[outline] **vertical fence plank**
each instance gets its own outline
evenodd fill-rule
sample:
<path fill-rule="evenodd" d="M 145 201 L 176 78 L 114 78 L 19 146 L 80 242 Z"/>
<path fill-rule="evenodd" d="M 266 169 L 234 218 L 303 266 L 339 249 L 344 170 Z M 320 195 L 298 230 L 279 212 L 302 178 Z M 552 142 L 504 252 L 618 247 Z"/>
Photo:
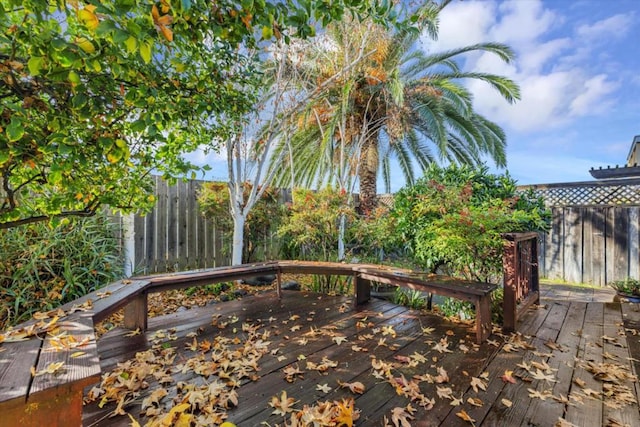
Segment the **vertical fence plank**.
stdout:
<path fill-rule="evenodd" d="M 585 258 L 585 262 L 591 266 L 591 280 L 586 282 L 601 286 L 606 286 L 606 270 L 605 259 L 606 255 L 605 248 L 606 220 L 605 222 L 606 213 L 606 209 L 602 207 L 594 207 L 586 210 L 587 217 L 585 221 L 590 224 L 590 234 L 585 236 L 585 240 L 590 238 L 590 246 L 591 250 L 590 258 Z"/>
<path fill-rule="evenodd" d="M 155 252 L 153 260 L 154 267 L 153 272 L 167 272 L 167 262 L 168 254 L 167 250 L 168 230 L 168 210 L 170 205 L 169 200 L 169 187 L 166 181 L 162 180 L 161 177 L 156 177 L 156 184 L 158 199 L 155 218 L 156 222 L 155 227 Z"/>
<path fill-rule="evenodd" d="M 615 272 L 615 245 L 614 238 L 615 234 L 614 231 L 615 223 L 614 208 L 608 206 L 605 210 L 605 283 L 609 283 L 614 280 Z"/>
<path fill-rule="evenodd" d="M 629 277 L 636 278 L 640 278 L 640 207 L 629 207 L 628 231 L 629 263 Z"/>
<path fill-rule="evenodd" d="M 189 186 L 187 181 L 179 181 L 177 186 L 178 188 L 178 193 L 176 207 L 176 212 L 178 216 L 177 231 L 176 270 L 182 271 L 187 269 L 188 261 L 187 255 L 188 251 L 189 216 L 190 212 L 189 208 L 190 202 Z"/>
<path fill-rule="evenodd" d="M 547 278 L 554 279 L 563 279 L 563 223 L 564 209 L 560 207 L 561 208 L 552 208 L 552 218 L 550 230 L 548 231 L 545 239 L 546 245 L 545 264 L 547 268 Z"/>
<path fill-rule="evenodd" d="M 613 208 L 614 220 L 613 238 L 614 246 L 614 257 L 613 280 L 622 280 L 628 277 L 629 273 L 629 259 L 628 236 L 628 208 L 622 207 Z"/>
<path fill-rule="evenodd" d="M 582 221 L 579 208 L 571 207 L 565 209 L 564 220 L 564 243 L 563 247 L 564 255 L 564 280 L 577 283 L 582 281 L 582 240 L 583 234 L 582 225 Z"/>

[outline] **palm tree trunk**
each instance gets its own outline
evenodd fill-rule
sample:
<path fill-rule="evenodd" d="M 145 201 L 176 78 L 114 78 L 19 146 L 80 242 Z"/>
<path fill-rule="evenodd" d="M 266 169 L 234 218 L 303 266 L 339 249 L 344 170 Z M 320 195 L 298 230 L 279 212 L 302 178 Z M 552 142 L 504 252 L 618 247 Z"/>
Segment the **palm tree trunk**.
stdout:
<path fill-rule="evenodd" d="M 363 145 L 361 152 L 361 162 L 358 173 L 359 177 L 359 189 L 360 193 L 359 208 L 359 212 L 367 218 L 373 213 L 377 206 L 377 182 L 378 162 L 377 143 L 375 138 L 369 138 Z"/>

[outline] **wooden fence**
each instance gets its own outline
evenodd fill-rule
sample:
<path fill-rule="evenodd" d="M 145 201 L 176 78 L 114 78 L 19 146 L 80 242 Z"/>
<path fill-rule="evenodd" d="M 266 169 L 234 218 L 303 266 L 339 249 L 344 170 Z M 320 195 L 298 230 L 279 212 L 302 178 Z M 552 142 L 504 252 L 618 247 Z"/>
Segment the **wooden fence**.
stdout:
<path fill-rule="evenodd" d="M 213 220 L 206 219 L 201 215 L 197 200 L 197 194 L 204 181 L 192 180 L 184 182 L 180 181 L 170 186 L 160 177 L 154 177 L 157 203 L 153 210 L 144 216 L 137 215 L 133 218 L 135 255 L 133 265 L 136 273 L 150 273 L 174 271 L 212 267 L 229 264 L 228 251 L 223 251 L 225 243 L 221 232 L 217 229 Z"/>
<path fill-rule="evenodd" d="M 519 187 L 522 190 L 530 189 L 543 196 L 552 213 L 552 224 L 550 231 L 541 234 L 540 245 L 539 269 L 541 277 L 577 283 L 585 283 L 603 286 L 613 281 L 630 277 L 640 279 L 640 179 L 627 179 L 623 180 L 599 181 Z"/>

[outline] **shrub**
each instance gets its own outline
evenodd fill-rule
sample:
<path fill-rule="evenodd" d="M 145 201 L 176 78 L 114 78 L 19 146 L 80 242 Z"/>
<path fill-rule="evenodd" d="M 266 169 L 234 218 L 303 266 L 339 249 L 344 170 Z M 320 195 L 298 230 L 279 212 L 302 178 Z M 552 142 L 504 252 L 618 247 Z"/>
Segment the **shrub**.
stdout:
<path fill-rule="evenodd" d="M 544 230 L 548 228 L 550 213 L 545 209 L 542 199 L 530 193 L 517 194 L 515 181 L 507 175 L 491 175 L 486 166 L 474 169 L 468 166 L 450 166 L 444 169 L 433 164 L 414 185 L 404 188 L 397 194 L 390 216 L 393 226 L 389 228 L 389 245 L 406 248 L 413 261 L 421 267 L 431 272 L 442 271 L 448 274 L 474 280 L 485 281 L 496 280 L 502 273 L 503 233 L 512 232 Z"/>
<path fill-rule="evenodd" d="M 68 220 L 64 220 L 56 227 L 41 223 L 9 229 L 0 236 L 0 286 L 3 292 L 0 298 L 0 329 L 30 319 L 34 312 L 49 310 L 73 300 L 122 277 L 123 269 L 123 262 L 114 228 L 104 216 L 99 215 L 91 218 Z"/>
<path fill-rule="evenodd" d="M 295 189 L 293 193 L 293 203 L 289 206 L 288 216 L 278 230 L 278 235 L 282 239 L 288 255 L 293 258 L 320 261 L 333 261 L 337 259 L 339 223 L 341 215 L 345 215 L 348 223 L 346 241 L 351 242 L 352 226 L 355 216 L 355 210 L 347 205 L 347 195 L 328 188 L 318 191 L 303 189 Z"/>

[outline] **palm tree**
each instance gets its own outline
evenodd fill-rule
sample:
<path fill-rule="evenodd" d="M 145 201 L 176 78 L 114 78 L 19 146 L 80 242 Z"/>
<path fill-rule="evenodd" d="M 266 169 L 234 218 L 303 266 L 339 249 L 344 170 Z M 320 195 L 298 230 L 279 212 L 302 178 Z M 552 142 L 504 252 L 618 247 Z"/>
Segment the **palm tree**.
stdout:
<path fill-rule="evenodd" d="M 462 70 L 457 60 L 464 54 L 475 52 L 490 52 L 509 64 L 514 56 L 510 47 L 497 43 L 482 43 L 438 53 L 426 53 L 418 44 L 420 33 L 411 31 L 391 33 L 370 22 L 345 21 L 329 28 L 324 37 L 309 43 L 290 61 L 289 68 L 295 73 L 301 93 L 319 92 L 299 115 L 292 135 L 276 149 L 281 153 L 273 158 L 290 158 L 289 168 L 273 164 L 281 170 L 276 181 L 281 185 L 317 186 L 321 183 L 337 183 L 342 189 L 344 181 L 358 176 L 361 212 L 368 213 L 376 207 L 377 181 L 380 171 L 389 192 L 392 159 L 396 159 L 408 185 L 415 180 L 414 164 L 423 170 L 432 162 L 442 161 L 477 165 L 489 156 L 500 168 L 506 165 L 506 136 L 499 126 L 474 111 L 471 94 L 462 83 L 469 80 L 481 80 L 495 88 L 509 103 L 519 99 L 519 88 L 512 80 L 494 74 Z M 437 36 L 437 15 L 448 2 L 440 4 L 430 2 L 422 8 L 422 30 L 434 41 Z"/>

